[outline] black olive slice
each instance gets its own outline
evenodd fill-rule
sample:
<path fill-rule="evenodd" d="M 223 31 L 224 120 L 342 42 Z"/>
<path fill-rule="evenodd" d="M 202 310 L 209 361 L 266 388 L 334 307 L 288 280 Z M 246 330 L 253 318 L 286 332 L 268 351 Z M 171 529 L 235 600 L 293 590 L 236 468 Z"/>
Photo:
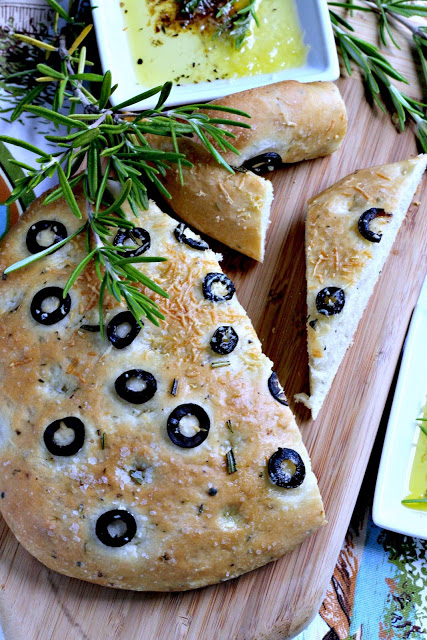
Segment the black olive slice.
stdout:
<path fill-rule="evenodd" d="M 189 227 L 183 223 L 181 223 L 175 228 L 174 233 L 175 237 L 179 243 L 184 243 L 191 247 L 191 248 L 203 251 L 209 249 L 209 246 L 204 240 L 190 237 L 185 234 L 185 230 Z"/>
<path fill-rule="evenodd" d="M 257 156 L 244 162 L 242 166 L 247 169 L 258 175 L 259 175 L 267 171 L 272 171 L 278 169 L 282 164 L 282 159 L 280 155 L 274 152 L 268 152 Z"/>
<path fill-rule="evenodd" d="M 121 252 L 121 257 L 126 258 L 139 256 L 148 250 L 151 244 L 151 240 L 149 232 L 142 228 L 136 227 L 132 229 L 119 229 L 113 241 L 114 246 L 122 246 L 126 240 L 130 240 L 133 245 L 138 245 L 138 248 L 127 251 Z"/>
<path fill-rule="evenodd" d="M 59 287 L 51 286 L 40 290 L 36 293 L 31 302 L 30 311 L 34 320 L 43 325 L 51 325 L 57 323 L 67 316 L 71 308 L 71 299 L 68 293 L 64 299 L 63 296 L 63 289 Z M 52 311 L 43 311 L 43 303 L 50 298 L 56 298 L 58 301 L 58 307 Z"/>
<path fill-rule="evenodd" d="M 118 349 L 122 349 L 130 345 L 140 332 L 141 326 L 130 311 L 124 311 L 119 313 L 113 318 L 110 321 L 107 327 L 107 336 L 113 346 Z M 120 336 L 119 331 L 119 327 L 126 324 L 129 325 L 129 329 L 125 336 Z"/>
<path fill-rule="evenodd" d="M 205 298 L 213 302 L 221 302 L 229 300 L 232 298 L 235 292 L 235 287 L 231 280 L 223 273 L 213 273 L 213 272 L 206 275 L 203 281 L 203 293 Z M 227 293 L 224 295 L 215 294 L 212 290 L 212 285 L 215 283 L 221 283 L 227 289 Z"/>
<path fill-rule="evenodd" d="M 157 390 L 157 385 L 156 380 L 152 374 L 146 371 L 139 369 L 133 369 L 125 372 L 118 377 L 115 382 L 115 389 L 117 394 L 123 399 L 134 404 L 141 404 L 150 400 L 155 394 Z M 140 390 L 133 390 L 128 387 L 128 383 L 133 379 L 140 380 L 145 383 L 145 387 Z"/>
<path fill-rule="evenodd" d="M 345 303 L 345 294 L 343 289 L 333 286 L 322 289 L 316 296 L 316 307 L 319 313 L 328 316 L 337 314 L 341 312 Z"/>
<path fill-rule="evenodd" d="M 57 456 L 70 456 L 76 454 L 83 446 L 85 438 L 85 428 L 83 423 L 80 419 L 71 416 L 56 420 L 47 426 L 44 432 L 43 438 L 46 447 L 51 454 Z M 68 428 L 74 430 L 74 439 L 69 443 L 61 446 L 55 439 L 55 434 L 61 427 L 62 422 Z"/>
<path fill-rule="evenodd" d="M 26 238 L 26 243 L 29 253 L 35 254 L 46 249 L 63 240 L 67 237 L 67 229 L 61 222 L 45 220 L 41 220 L 32 225 L 28 230 Z M 50 230 L 54 237 L 53 241 L 49 244 L 45 245 L 40 244 L 37 239 L 39 232 Z"/>
<path fill-rule="evenodd" d="M 204 409 L 196 404 L 189 403 L 180 405 L 174 409 L 167 419 L 167 431 L 169 436 L 173 443 L 182 448 L 193 448 L 199 446 L 208 436 L 210 425 L 210 420 L 208 415 Z M 192 436 L 185 436 L 180 430 L 180 423 L 183 418 L 189 415 L 194 416 L 197 420 L 199 424 L 199 430 Z"/>
<path fill-rule="evenodd" d="M 286 448 L 279 448 L 270 458 L 268 462 L 268 471 L 271 481 L 278 486 L 286 488 L 295 488 L 301 485 L 305 478 L 305 465 L 300 455 L 294 450 Z M 282 464 L 285 461 L 291 461 L 295 467 L 293 474 L 283 469 Z"/>
<path fill-rule="evenodd" d="M 136 534 L 137 528 L 135 519 L 128 511 L 121 509 L 113 509 L 102 514 L 97 521 L 95 531 L 100 542 L 109 547 L 121 547 L 130 542 Z M 117 535 L 108 529 L 113 526 L 117 528 Z"/>
<path fill-rule="evenodd" d="M 231 353 L 236 347 L 239 339 L 238 335 L 232 326 L 220 326 L 215 331 L 210 342 L 211 349 L 215 352 L 219 354 L 224 355 Z"/>
<path fill-rule="evenodd" d="M 370 208 L 361 215 L 358 221 L 358 229 L 361 235 L 366 239 L 371 242 L 378 243 L 381 241 L 382 235 L 381 233 L 377 233 L 372 231 L 369 227 L 370 222 L 374 219 L 378 217 L 392 217 L 392 214 L 384 212 L 384 209 L 376 208 Z"/>
<path fill-rule="evenodd" d="M 268 387 L 271 394 L 277 401 L 283 405 L 288 406 L 288 402 L 283 389 L 280 383 L 277 375 L 274 370 L 268 380 Z"/>

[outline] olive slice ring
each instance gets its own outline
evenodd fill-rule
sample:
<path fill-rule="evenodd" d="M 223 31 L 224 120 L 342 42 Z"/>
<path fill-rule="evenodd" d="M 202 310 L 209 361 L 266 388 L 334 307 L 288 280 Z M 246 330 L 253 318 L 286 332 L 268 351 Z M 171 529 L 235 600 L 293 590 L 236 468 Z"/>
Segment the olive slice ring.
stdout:
<path fill-rule="evenodd" d="M 34 320 L 43 325 L 52 325 L 64 319 L 68 314 L 71 308 L 71 299 L 68 293 L 64 299 L 63 296 L 63 289 L 59 287 L 51 286 L 40 290 L 36 293 L 31 302 L 30 311 Z M 48 312 L 43 310 L 43 303 L 50 298 L 56 298 L 58 301 L 58 307 L 52 311 Z"/>
<path fill-rule="evenodd" d="M 285 394 L 283 388 L 280 383 L 277 375 L 274 370 L 268 380 L 268 387 L 271 394 L 276 401 L 283 405 L 288 406 L 288 402 Z"/>
<path fill-rule="evenodd" d="M 122 246 L 126 240 L 131 240 L 134 245 L 138 245 L 138 249 L 132 249 L 128 251 L 121 252 L 121 257 L 125 258 L 136 257 L 147 251 L 151 245 L 151 240 L 149 232 L 142 228 L 136 227 L 132 229 L 119 229 L 113 241 L 113 246 Z"/>
<path fill-rule="evenodd" d="M 167 431 L 170 438 L 174 444 L 182 448 L 193 448 L 198 446 L 204 442 L 208 436 L 210 428 L 210 420 L 208 415 L 204 409 L 196 404 L 189 403 L 180 405 L 175 408 L 169 416 L 167 422 Z M 199 430 L 192 436 L 185 436 L 180 430 L 180 423 L 183 418 L 189 415 L 193 416 L 199 421 Z"/>
<path fill-rule="evenodd" d="M 205 241 L 200 238 L 193 238 L 185 234 L 185 232 L 188 227 L 184 223 L 180 223 L 174 231 L 174 235 L 179 243 L 183 243 L 194 249 L 202 251 L 209 249 L 209 245 Z"/>
<path fill-rule="evenodd" d="M 38 253 L 46 249 L 63 240 L 67 237 L 67 228 L 60 222 L 52 220 L 41 220 L 32 225 L 28 230 L 26 237 L 26 244 L 28 251 L 32 254 Z M 39 232 L 49 230 L 53 233 L 54 239 L 49 245 L 41 245 L 37 239 Z M 59 248 L 51 253 L 55 253 Z"/>
<path fill-rule="evenodd" d="M 235 288 L 233 283 L 225 274 L 221 272 L 215 273 L 212 272 L 207 274 L 204 279 L 202 287 L 203 289 L 203 294 L 205 298 L 213 302 L 221 302 L 229 300 L 232 298 L 235 292 Z M 212 290 L 212 285 L 215 283 L 221 283 L 227 289 L 227 293 L 225 295 L 221 295 L 215 294 Z"/>
<path fill-rule="evenodd" d="M 44 443 L 49 452 L 53 455 L 58 456 L 71 456 L 76 454 L 83 446 L 85 438 L 85 430 L 84 423 L 78 418 L 71 416 L 56 420 L 48 425 L 45 430 L 43 436 Z M 74 439 L 69 443 L 65 445 L 60 445 L 55 439 L 55 434 L 61 427 L 62 422 L 69 429 L 74 430 Z"/>
<path fill-rule="evenodd" d="M 345 304 L 345 294 L 343 289 L 333 286 L 322 289 L 317 295 L 315 304 L 318 311 L 320 313 L 327 316 L 337 314 L 341 312 Z"/>
<path fill-rule="evenodd" d="M 126 401 L 135 404 L 142 404 L 150 400 L 155 394 L 157 390 L 157 385 L 156 380 L 152 374 L 146 371 L 139 369 L 132 369 L 121 374 L 115 381 L 115 388 L 117 395 Z M 140 380 L 145 383 L 145 387 L 140 390 L 133 390 L 128 387 L 128 383 L 133 379 Z"/>
<path fill-rule="evenodd" d="M 131 541 L 135 535 L 137 530 L 137 527 L 135 519 L 129 512 L 123 509 L 113 509 L 102 514 L 97 520 L 95 530 L 97 536 L 101 543 L 110 547 L 122 547 Z M 109 528 L 117 523 L 121 523 L 126 527 L 123 533 L 115 535 L 109 532 Z"/>
<path fill-rule="evenodd" d="M 294 450 L 286 448 L 279 448 L 270 458 L 268 462 L 268 472 L 272 483 L 281 487 L 290 489 L 295 488 L 301 485 L 305 478 L 305 465 L 300 455 Z M 296 467 L 293 473 L 284 470 L 281 464 L 285 461 L 290 461 Z"/>
<path fill-rule="evenodd" d="M 117 349 L 122 349 L 130 345 L 138 335 L 141 329 L 141 326 L 130 311 L 124 311 L 119 313 L 110 320 L 107 327 L 107 336 L 113 346 Z M 119 327 L 124 325 L 129 324 L 129 329 L 125 336 L 121 336 L 118 331 Z"/>
<path fill-rule="evenodd" d="M 268 152 L 257 156 L 244 162 L 242 166 L 247 169 L 251 171 L 257 175 L 260 175 L 268 171 L 272 171 L 280 168 L 282 164 L 282 159 L 280 155 L 274 152 Z"/>
<path fill-rule="evenodd" d="M 232 326 L 225 326 L 225 325 L 217 328 L 214 333 L 210 342 L 210 346 L 213 351 L 221 355 L 225 355 L 231 353 L 236 347 L 238 343 L 239 339 L 238 335 Z"/>
<path fill-rule="evenodd" d="M 384 212 L 384 209 L 376 208 L 370 208 L 361 215 L 358 221 L 358 229 L 361 235 L 367 240 L 374 243 L 379 243 L 382 238 L 382 233 L 373 232 L 369 227 L 370 222 L 374 219 L 378 217 L 392 217 L 392 214 Z"/>

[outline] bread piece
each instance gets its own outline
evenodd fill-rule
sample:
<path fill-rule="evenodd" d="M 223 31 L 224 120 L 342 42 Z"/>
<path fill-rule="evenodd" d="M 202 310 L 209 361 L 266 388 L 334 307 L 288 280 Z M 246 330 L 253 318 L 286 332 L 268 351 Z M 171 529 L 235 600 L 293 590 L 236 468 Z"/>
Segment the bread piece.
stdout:
<path fill-rule="evenodd" d="M 232 248 L 262 262 L 264 257 L 265 240 L 273 197 L 273 188 L 271 182 L 251 172 L 236 172 L 231 174 L 213 160 L 211 154 L 200 145 L 187 139 L 179 141 L 180 149 L 193 164 L 191 168 L 183 167 L 184 185 L 181 185 L 177 168 L 173 165 L 162 180 L 172 197 L 170 204 L 175 212 L 186 222 L 200 231 L 222 242 Z M 173 150 L 171 139 L 155 136 L 147 136 L 152 146 L 167 151 Z"/>
<path fill-rule="evenodd" d="M 174 234 L 177 223 L 151 203 L 149 211 L 140 212 L 137 224 L 151 234 L 151 245 L 145 256 L 168 256 L 168 262 L 138 265 L 170 293 L 170 299 L 156 298 L 166 318 L 158 328 L 147 321 L 137 335 L 129 334 L 134 322 L 112 331 L 112 319 L 125 310 L 111 297 L 105 299 L 104 314 L 113 342 L 101 340 L 100 333 L 86 330 L 98 323 L 98 282 L 92 267 L 87 268 L 70 291 L 70 311 L 54 324 L 40 324 L 34 297 L 48 286 L 63 287 L 76 264 L 85 256 L 84 239 L 80 235 L 51 255 L 0 280 L 0 379 L 2 394 L 0 421 L 0 503 L 3 516 L 22 545 L 47 566 L 67 575 L 108 586 L 139 590 L 183 590 L 226 580 L 263 565 L 290 550 L 324 522 L 323 507 L 310 462 L 291 411 L 284 403 L 269 359 L 261 353 L 261 345 L 229 282 L 207 284 L 206 275 L 221 272 L 214 252 L 190 247 L 180 233 Z M 44 207 L 38 199 L 5 238 L 0 249 L 0 270 L 27 255 L 26 233 L 39 220 L 62 222 L 70 234 L 81 224 L 62 199 Z M 301 485 L 285 489 L 271 482 L 266 464 L 278 448 L 297 451 L 307 471 Z M 178 427 L 171 419 L 176 408 L 189 403 L 197 405 L 201 422 L 185 416 Z M 154 380 L 142 376 L 146 386 L 132 379 L 126 392 L 123 374 L 135 368 L 151 374 Z M 227 291 L 231 299 L 215 302 L 204 296 L 203 283 L 216 297 Z M 176 445 L 171 437 L 192 444 L 206 434 L 207 424 L 211 427 L 205 439 L 192 449 Z M 102 515 L 113 510 L 122 511 L 112 530 Z M 229 474 L 225 455 L 233 450 L 238 471 Z M 53 306 L 42 309 L 46 323 L 52 319 Z M 75 418 L 68 430 L 57 422 L 69 417 Z M 104 541 L 126 542 L 123 546 L 109 547 Z M 77 195 L 83 215 L 87 208 Z"/>
<path fill-rule="evenodd" d="M 307 305 L 308 309 L 307 331 L 310 375 L 310 398 L 305 394 L 296 394 L 295 399 L 302 402 L 311 409 L 313 418 L 317 416 L 347 349 L 351 345 L 354 334 L 419 183 L 427 163 L 427 155 L 421 155 L 413 159 L 357 171 L 340 181 L 309 201 L 306 228 Z M 365 213 L 374 208 L 380 215 L 367 222 L 375 212 Z M 359 224 L 369 239 L 362 235 L 358 225 L 362 214 L 366 214 Z M 330 286 L 340 290 L 335 292 Z"/>
<path fill-rule="evenodd" d="M 282 163 L 293 163 L 331 154 L 339 148 L 347 130 L 347 117 L 345 105 L 336 85 L 330 82 L 300 83 L 296 81 L 285 81 L 248 90 L 216 100 L 211 103 L 242 110 L 250 114 L 251 130 L 233 126 L 228 129 L 237 136 L 232 143 L 240 153 L 239 158 L 231 151 L 222 154 L 228 163 L 235 166 L 240 166 L 256 156 L 269 152 L 275 152 L 281 156 Z M 233 114 L 221 113 L 220 117 L 247 123 L 248 119 Z M 209 116 L 218 117 L 218 112 L 206 110 Z"/>
<path fill-rule="evenodd" d="M 252 129 L 245 129 L 235 126 L 226 126 L 237 137 L 230 140 L 240 153 L 221 152 L 226 161 L 234 167 L 240 167 L 246 162 L 260 155 L 272 152 L 279 155 L 278 162 L 291 163 L 327 155 L 338 149 L 346 132 L 347 119 L 344 103 L 336 86 L 329 82 L 318 82 L 303 84 L 293 81 L 287 81 L 238 93 L 212 102 L 248 112 L 252 120 L 231 114 L 208 111 L 210 116 L 230 119 L 250 123 Z M 171 205 L 176 213 L 184 220 L 201 231 L 258 261 L 263 261 L 265 241 L 273 195 L 272 184 L 253 172 L 230 174 L 220 166 L 201 145 L 190 140 L 182 140 L 179 147 L 195 165 L 191 168 L 183 167 L 184 186 L 180 181 L 178 170 L 174 166 L 162 180 L 172 196 Z M 168 151 L 174 150 L 170 139 L 148 135 L 151 146 Z"/>

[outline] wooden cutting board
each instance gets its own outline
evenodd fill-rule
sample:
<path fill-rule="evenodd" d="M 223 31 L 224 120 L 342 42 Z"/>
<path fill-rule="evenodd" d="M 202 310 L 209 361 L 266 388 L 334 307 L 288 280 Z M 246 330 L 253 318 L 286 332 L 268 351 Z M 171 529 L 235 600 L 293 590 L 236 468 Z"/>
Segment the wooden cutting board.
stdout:
<path fill-rule="evenodd" d="M 341 548 L 368 461 L 405 333 L 427 266 L 427 230 L 426 183 L 407 216 L 356 335 L 352 349 L 347 353 L 324 407 L 314 424 L 304 406 L 291 403 L 318 477 L 329 523 L 291 554 L 256 571 L 223 584 L 191 592 L 167 594 L 125 592 L 96 586 L 53 573 L 31 557 L 16 541 L 4 522 L 0 521 L 0 619 L 8 640 L 285 640 L 304 628 L 318 611 Z M 223 268 L 234 280 L 241 303 L 246 308 L 262 340 L 265 352 L 272 358 L 289 400 L 295 392 L 308 391 L 308 370 L 305 329 L 304 221 L 306 200 L 355 169 L 404 159 L 416 153 L 415 138 L 410 130 L 398 136 L 388 116 L 369 106 L 358 76 L 338 81 L 349 113 L 349 131 L 342 147 L 334 156 L 283 168 L 272 176 L 275 196 L 267 243 L 266 263 L 258 264 L 213 242 L 212 246 L 225 254 Z M 394 57 L 397 67 L 414 81 L 407 93 L 419 97 L 416 72 L 408 47 Z M 366 15 L 358 16 L 359 34 L 375 42 L 375 31 Z"/>

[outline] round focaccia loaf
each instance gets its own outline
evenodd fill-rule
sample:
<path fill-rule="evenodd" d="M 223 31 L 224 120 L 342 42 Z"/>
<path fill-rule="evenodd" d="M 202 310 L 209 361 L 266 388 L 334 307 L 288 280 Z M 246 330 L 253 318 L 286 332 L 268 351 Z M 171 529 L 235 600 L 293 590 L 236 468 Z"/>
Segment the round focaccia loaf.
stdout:
<path fill-rule="evenodd" d="M 70 291 L 70 300 L 60 303 L 40 292 L 51 286 L 62 288 L 85 252 L 82 234 L 52 254 L 0 280 L 0 379 L 2 394 L 0 421 L 0 471 L 1 511 L 18 540 L 45 565 L 64 574 L 108 586 L 140 590 L 179 590 L 197 587 L 232 578 L 282 556 L 325 521 L 316 480 L 292 413 L 286 405 L 269 359 L 262 354 L 260 343 L 228 280 L 221 274 L 216 255 L 181 226 L 175 234 L 177 224 L 151 203 L 149 210 L 138 213 L 137 226 L 145 230 L 146 256 L 167 256 L 167 262 L 138 265 L 170 294 L 169 300 L 154 295 L 166 319 L 157 327 L 146 320 L 139 333 L 131 319 L 124 322 L 116 316 L 126 310 L 108 295 L 104 302 L 104 317 L 110 339 L 103 341 L 98 331 L 98 279 L 89 265 Z M 45 206 L 39 198 L 6 237 L 0 248 L 0 273 L 12 263 L 29 255 L 26 239 L 28 231 L 30 243 L 49 244 L 49 229 L 37 234 L 36 222 L 49 221 L 60 236 L 60 222 L 69 234 L 81 225 L 63 200 Z M 267 464 L 273 455 L 289 449 L 294 452 L 286 466 Z M 284 477 L 290 488 L 277 485 L 277 473 Z M 86 210 L 81 194 L 77 196 L 82 213 Z"/>

